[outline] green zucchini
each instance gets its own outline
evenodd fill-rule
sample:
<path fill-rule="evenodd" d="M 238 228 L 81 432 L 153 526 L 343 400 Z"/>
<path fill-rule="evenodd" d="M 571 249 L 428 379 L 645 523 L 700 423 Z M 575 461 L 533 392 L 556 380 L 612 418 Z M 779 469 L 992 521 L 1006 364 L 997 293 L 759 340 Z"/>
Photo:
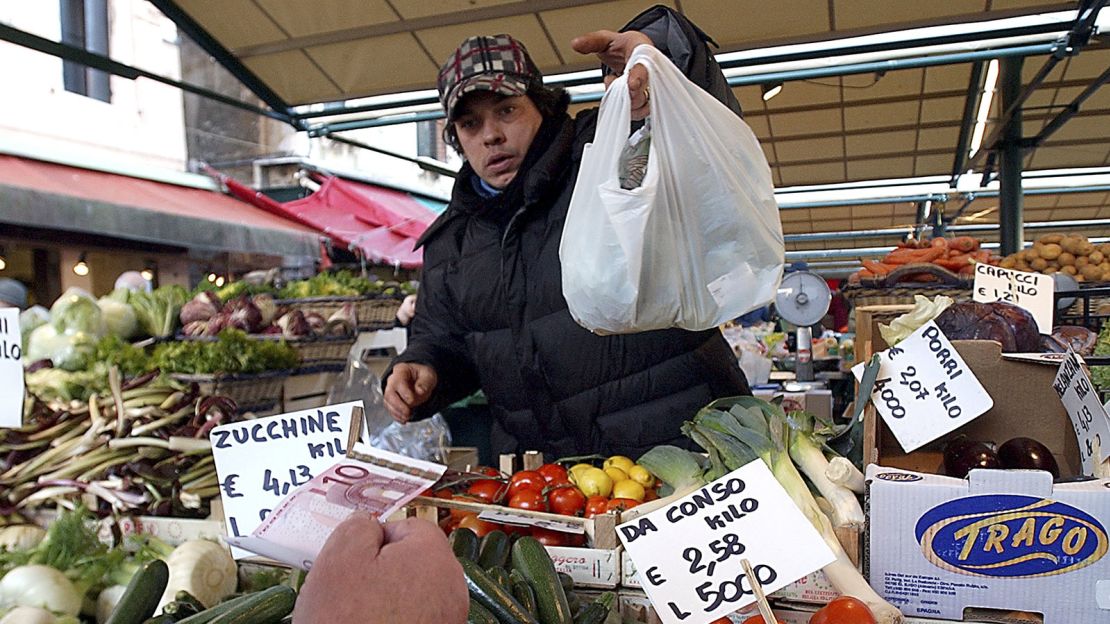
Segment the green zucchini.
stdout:
<path fill-rule="evenodd" d="M 557 572 L 558 579 L 560 584 L 563 588 L 564 592 L 568 593 L 574 590 L 574 581 L 572 577 L 568 574 L 564 572 Z"/>
<path fill-rule="evenodd" d="M 107 624 L 140 624 L 145 620 L 153 616 L 168 583 L 169 571 L 166 562 L 158 558 L 147 563 L 132 577 L 119 601 L 107 620 Z"/>
<path fill-rule="evenodd" d="M 178 620 L 171 616 L 165 614 L 161 614 L 148 619 L 144 620 L 142 624 L 175 624 Z"/>
<path fill-rule="evenodd" d="M 470 595 L 491 612 L 501 624 L 539 624 L 536 619 L 517 601 L 513 597 L 508 590 L 501 586 L 474 562 L 464 558 L 458 558 L 462 566 Z"/>
<path fill-rule="evenodd" d="M 186 604 L 191 606 L 198 612 L 204 611 L 206 608 L 199 600 L 186 590 L 180 590 L 175 593 L 174 602 Z"/>
<path fill-rule="evenodd" d="M 614 592 L 607 591 L 600 595 L 598 598 L 584 606 L 583 609 L 576 614 L 573 620 L 574 624 L 602 624 L 608 616 L 614 605 L 616 596 Z"/>
<path fill-rule="evenodd" d="M 487 609 L 472 597 L 469 601 L 469 605 L 467 619 L 467 624 L 499 624 L 497 618 Z"/>
<path fill-rule="evenodd" d="M 573 617 L 565 593 L 553 564 L 544 546 L 534 538 L 525 536 L 519 539 L 513 544 L 511 556 L 514 569 L 519 570 L 532 588 L 535 594 L 539 619 L 542 624 L 573 624 Z"/>
<path fill-rule="evenodd" d="M 538 617 L 538 613 L 534 591 L 520 572 L 514 569 L 510 574 L 510 585 L 511 593 L 524 608 L 535 617 Z"/>
<path fill-rule="evenodd" d="M 278 585 L 253 594 L 253 598 L 231 608 L 211 621 L 211 624 L 266 624 L 278 621 L 293 611 L 297 592 L 290 587 L 283 585 Z"/>
<path fill-rule="evenodd" d="M 463 528 L 456 529 L 449 535 L 448 540 L 452 550 L 457 558 L 463 558 L 473 561 L 477 561 L 479 550 L 479 539 L 476 533 L 470 529 Z"/>
<path fill-rule="evenodd" d="M 566 594 L 569 608 L 571 613 L 576 615 L 584 606 L 584 605 L 578 593 L 574 591 L 568 591 Z"/>
<path fill-rule="evenodd" d="M 500 530 L 492 530 L 481 539 L 477 561 L 482 568 L 487 570 L 492 567 L 504 568 L 508 562 L 511 544 L 508 535 Z"/>
<path fill-rule="evenodd" d="M 495 566 L 486 569 L 486 573 L 499 585 L 506 590 L 511 590 L 511 586 L 508 572 L 503 568 Z"/>
<path fill-rule="evenodd" d="M 246 603 L 254 601 L 261 592 L 256 592 L 239 595 L 225 600 L 197 614 L 178 621 L 178 624 L 207 624 L 219 616 L 234 608 Z"/>

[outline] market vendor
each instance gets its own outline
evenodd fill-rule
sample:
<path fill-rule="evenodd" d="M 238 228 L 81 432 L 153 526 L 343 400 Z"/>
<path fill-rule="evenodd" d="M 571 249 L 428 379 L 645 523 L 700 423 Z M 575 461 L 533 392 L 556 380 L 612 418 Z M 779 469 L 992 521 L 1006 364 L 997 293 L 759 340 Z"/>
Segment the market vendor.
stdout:
<path fill-rule="evenodd" d="M 490 439 L 494 453 L 535 449 L 557 456 L 592 452 L 636 456 L 658 444 L 685 444 L 679 425 L 714 398 L 751 392 L 732 352 L 718 329 L 696 332 L 674 329 L 610 336 L 596 336 L 574 322 L 562 294 L 559 254 L 560 238 L 585 143 L 592 141 L 597 120 L 596 108 L 569 118 L 566 91 L 548 88 L 522 43 L 507 35 L 467 38 L 442 66 L 438 81 L 439 96 L 448 120 L 444 138 L 465 157 L 448 208 L 416 243 L 425 249 L 422 284 L 409 345 L 385 374 L 385 404 L 398 422 L 426 417 L 481 388 L 496 419 Z M 739 106 L 707 45 L 708 37 L 683 16 L 661 5 L 641 13 L 619 33 L 598 30 L 571 42 L 576 52 L 597 54 L 607 68 L 607 83 L 622 72 L 634 47 L 652 44 L 674 61 L 679 70 L 739 114 Z M 643 119 L 651 109 L 646 70 L 641 65 L 631 69 L 628 82 L 633 119 Z"/>

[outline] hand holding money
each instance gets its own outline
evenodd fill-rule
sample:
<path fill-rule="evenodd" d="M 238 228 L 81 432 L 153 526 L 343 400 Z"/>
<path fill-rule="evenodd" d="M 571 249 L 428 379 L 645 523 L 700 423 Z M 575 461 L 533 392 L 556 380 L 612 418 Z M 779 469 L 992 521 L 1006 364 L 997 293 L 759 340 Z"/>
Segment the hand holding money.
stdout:
<path fill-rule="evenodd" d="M 468 594 L 461 567 L 454 557 L 442 532 L 434 525 L 424 520 L 412 519 L 381 524 L 369 513 L 359 511 L 337 526 L 328 539 L 316 560 L 298 599 L 294 616 L 294 624 L 326 622 L 333 624 L 380 624 L 403 622 L 410 624 L 461 624 L 467 620 Z"/>

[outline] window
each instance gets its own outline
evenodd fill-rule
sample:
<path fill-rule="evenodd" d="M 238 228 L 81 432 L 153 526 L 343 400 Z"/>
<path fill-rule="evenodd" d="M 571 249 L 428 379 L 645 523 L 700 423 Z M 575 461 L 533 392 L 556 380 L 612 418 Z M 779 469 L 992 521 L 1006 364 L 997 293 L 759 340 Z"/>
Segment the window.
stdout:
<path fill-rule="evenodd" d="M 106 56 L 108 55 L 108 23 L 107 0 L 60 0 L 61 29 L 63 43 Z M 63 77 L 65 90 L 108 102 L 111 98 L 109 76 L 106 72 L 94 69 L 70 60 L 63 60 Z"/>

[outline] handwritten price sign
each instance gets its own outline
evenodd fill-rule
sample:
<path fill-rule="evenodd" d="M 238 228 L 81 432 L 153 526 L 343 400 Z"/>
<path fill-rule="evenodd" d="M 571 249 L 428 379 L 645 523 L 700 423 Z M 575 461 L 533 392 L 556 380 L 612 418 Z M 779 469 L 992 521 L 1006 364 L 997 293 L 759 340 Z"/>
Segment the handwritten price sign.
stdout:
<path fill-rule="evenodd" d="M 210 439 L 221 490 L 227 534 L 234 537 L 250 535 L 266 518 L 284 497 L 345 457 L 353 407 L 363 405 L 360 401 L 229 424 L 212 429 Z M 235 556 L 239 558 L 250 554 L 236 548 Z"/>
<path fill-rule="evenodd" d="M 984 263 L 978 263 L 975 267 L 975 275 L 973 287 L 973 301 L 987 303 L 998 301 L 1014 304 L 1027 310 L 1034 316 L 1040 333 L 1051 334 L 1054 308 L 1054 281 L 1051 275 L 1045 275 L 992 266 Z"/>
<path fill-rule="evenodd" d="M 889 350 L 880 353 L 881 365 L 871 395 L 872 402 L 904 450 L 910 452 L 966 424 L 989 410 L 993 405 L 993 400 L 934 322 L 929 322 Z M 858 380 L 862 378 L 865 365 L 861 364 L 851 369 Z"/>
<path fill-rule="evenodd" d="M 19 310 L 15 308 L 0 309 L 0 389 L 0 427 L 20 427 L 22 423 L 24 392 L 24 383 L 22 359 L 21 338 L 19 323 Z"/>
<path fill-rule="evenodd" d="M 642 579 L 644 588 L 663 622 L 667 624 L 704 624 L 756 601 L 751 581 L 743 566 L 744 558 L 752 564 L 752 573 L 768 594 L 832 562 L 835 557 L 818 532 L 803 515 L 761 460 L 756 460 L 666 507 L 618 526 L 618 534 Z"/>
<path fill-rule="evenodd" d="M 1054 382 L 1053 386 L 1070 416 L 1077 439 L 1084 475 L 1095 476 L 1099 464 L 1107 460 L 1110 450 L 1106 445 L 1110 444 L 1110 418 L 1101 404 L 1089 378 L 1084 370 L 1081 358 L 1071 352 L 1061 364 Z"/>

